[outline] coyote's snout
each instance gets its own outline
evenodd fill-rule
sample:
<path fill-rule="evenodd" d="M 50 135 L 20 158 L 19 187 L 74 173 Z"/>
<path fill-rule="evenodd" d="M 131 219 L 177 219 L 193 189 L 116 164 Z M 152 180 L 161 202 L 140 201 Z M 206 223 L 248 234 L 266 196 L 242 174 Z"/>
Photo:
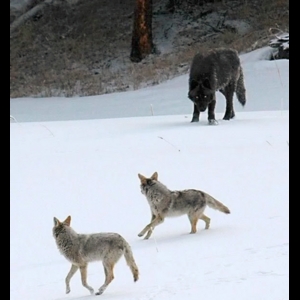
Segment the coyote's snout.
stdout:
<path fill-rule="evenodd" d="M 120 235 L 116 233 L 105 233 L 83 234 L 77 234 L 70 226 L 71 218 L 69 215 L 65 221 L 61 222 L 56 218 L 54 217 L 53 235 L 55 239 L 58 248 L 61 253 L 72 265 L 70 270 L 65 280 L 66 286 L 66 293 L 70 293 L 70 280 L 79 268 L 80 269 L 82 285 L 89 290 L 92 295 L 94 292 L 93 288 L 88 285 L 87 280 L 87 268 L 89 262 L 98 261 L 102 261 L 105 275 L 105 282 L 99 289 L 96 295 L 102 294 L 114 278 L 113 270 L 115 265 L 123 255 L 133 275 L 134 281 L 137 281 L 139 277 L 139 272 L 133 256 L 131 248 L 127 241 Z"/>
<path fill-rule="evenodd" d="M 198 190 L 190 189 L 179 191 L 173 191 L 168 189 L 165 185 L 158 181 L 158 174 L 156 171 L 149 179 L 140 174 L 139 175 L 141 192 L 146 196 L 150 207 L 152 217 L 151 218 L 151 222 L 137 235 L 141 237 L 146 234 L 145 239 L 148 239 L 151 235 L 154 228 L 163 222 L 166 217 L 174 217 L 184 215 L 188 215 L 191 226 L 191 233 L 196 233 L 197 229 L 196 227 L 199 219 L 202 219 L 205 223 L 205 229 L 208 229 L 210 225 L 210 218 L 204 215 L 204 211 L 207 206 L 220 211 L 228 215 L 231 211 L 223 204 L 205 192 Z"/>

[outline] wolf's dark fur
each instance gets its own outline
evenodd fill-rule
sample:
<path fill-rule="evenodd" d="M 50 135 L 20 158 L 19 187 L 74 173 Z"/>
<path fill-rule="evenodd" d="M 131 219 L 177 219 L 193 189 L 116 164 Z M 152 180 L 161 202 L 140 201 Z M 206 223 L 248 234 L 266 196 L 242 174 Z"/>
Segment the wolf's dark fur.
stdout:
<path fill-rule="evenodd" d="M 191 122 L 198 122 L 199 120 L 200 111 L 204 112 L 208 106 L 208 120 L 210 124 L 216 123 L 214 109 L 215 111 L 216 99 L 215 92 L 219 91 L 226 97 L 226 110 L 223 119 L 225 120 L 229 120 L 235 116 L 233 105 L 233 94 L 236 93 L 239 102 L 244 106 L 246 102 L 246 90 L 244 84 L 243 72 L 237 51 L 233 49 L 220 48 L 211 50 L 206 53 L 200 53 L 195 55 L 191 65 L 189 79 L 189 89 L 188 98 L 193 101 L 194 105 L 193 117 Z"/>

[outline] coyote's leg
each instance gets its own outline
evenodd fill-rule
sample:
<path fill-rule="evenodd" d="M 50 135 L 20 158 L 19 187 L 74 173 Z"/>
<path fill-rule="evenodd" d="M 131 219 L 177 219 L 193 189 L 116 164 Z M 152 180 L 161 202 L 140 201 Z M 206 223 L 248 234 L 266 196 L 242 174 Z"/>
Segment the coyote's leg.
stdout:
<path fill-rule="evenodd" d="M 114 278 L 113 270 L 114 264 L 105 262 L 103 262 L 104 269 L 105 275 L 105 280 L 104 284 L 100 287 L 98 293 L 97 291 L 96 295 L 100 295 L 105 291 L 107 287 L 111 282 Z"/>
<path fill-rule="evenodd" d="M 151 228 L 147 233 L 145 237 L 143 238 L 145 239 L 149 239 L 149 238 L 152 234 L 154 227 L 153 229 Z"/>
<path fill-rule="evenodd" d="M 152 226 L 148 231 L 145 237 L 145 239 L 148 239 L 152 234 L 153 230 Z M 152 214 L 150 223 L 154 221 L 153 220 L 157 217 L 153 214 Z"/>
<path fill-rule="evenodd" d="M 140 237 L 141 237 L 147 233 L 145 232 L 148 232 L 145 238 L 146 239 L 148 239 L 151 235 L 153 230 L 157 225 L 161 224 L 164 220 L 161 216 L 156 216 L 153 221 L 146 226 L 138 235 Z M 150 234 L 149 232 L 150 230 Z"/>
<path fill-rule="evenodd" d="M 209 229 L 210 223 L 210 218 L 203 214 L 202 214 L 199 219 L 203 220 L 205 223 L 205 229 Z"/>
<path fill-rule="evenodd" d="M 79 267 L 72 264 L 71 268 L 65 279 L 66 287 L 66 293 L 68 294 L 70 291 L 70 281 L 73 275 L 75 274 Z"/>
<path fill-rule="evenodd" d="M 87 282 L 87 265 L 83 265 L 85 266 L 80 266 L 81 277 L 82 285 L 89 290 L 92 295 L 94 292 L 93 288 L 88 285 Z"/>
<path fill-rule="evenodd" d="M 198 215 L 193 214 L 189 214 L 188 216 L 191 224 L 191 232 L 189 233 L 193 234 L 197 232 L 197 227 L 196 229 L 197 223 L 199 218 Z"/>

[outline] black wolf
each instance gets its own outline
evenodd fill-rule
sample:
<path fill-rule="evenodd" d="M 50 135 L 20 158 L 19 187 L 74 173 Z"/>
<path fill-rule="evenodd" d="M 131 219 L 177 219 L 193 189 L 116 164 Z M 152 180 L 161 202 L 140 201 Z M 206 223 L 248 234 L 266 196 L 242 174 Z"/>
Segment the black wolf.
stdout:
<path fill-rule="evenodd" d="M 243 72 L 237 51 L 233 49 L 219 48 L 217 49 L 213 49 L 205 53 L 200 53 L 195 55 L 190 68 L 189 83 L 189 90 L 188 97 L 194 104 L 193 116 L 191 122 L 198 122 L 199 120 L 200 111 L 204 112 L 208 106 L 208 118 L 209 124 L 213 124 L 217 123 L 214 112 L 216 103 L 215 91 L 219 91 L 226 97 L 226 110 L 223 119 L 228 120 L 232 119 L 235 115 L 233 105 L 233 94 L 236 93 L 238 101 L 244 106 L 246 102 L 246 90 L 244 84 L 244 79 Z"/>

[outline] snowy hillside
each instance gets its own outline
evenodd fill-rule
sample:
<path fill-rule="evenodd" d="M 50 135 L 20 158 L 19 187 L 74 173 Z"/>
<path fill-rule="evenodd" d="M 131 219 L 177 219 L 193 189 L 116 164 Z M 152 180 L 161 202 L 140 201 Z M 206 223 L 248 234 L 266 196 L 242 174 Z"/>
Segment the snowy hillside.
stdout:
<path fill-rule="evenodd" d="M 72 216 L 71 226 L 79 233 L 106 232 L 118 232 L 126 238 L 131 246 L 140 271 L 140 279 L 135 284 L 123 258 L 116 266 L 114 280 L 100 299 L 140 300 L 198 299 L 221 300 L 285 300 L 289 299 L 289 101 L 288 60 L 276 61 L 261 60 L 262 52 L 242 57 L 248 98 L 244 110 L 235 99 L 236 118 L 230 121 L 222 121 L 225 99 L 218 93 L 217 101 L 219 126 L 208 126 L 206 113 L 200 116 L 200 123 L 191 123 L 192 104 L 187 98 L 187 77 L 183 76 L 161 85 L 133 92 L 74 99 L 11 99 L 11 113 L 17 121 L 11 120 L 10 133 L 10 300 L 95 299 L 81 284 L 79 273 L 72 278 L 70 294 L 65 295 L 65 277 L 71 265 L 57 250 L 52 234 L 53 216 L 63 221 L 68 215 Z M 204 223 L 199 221 L 197 234 L 189 235 L 190 225 L 187 217 L 172 218 L 157 227 L 148 241 L 136 236 L 151 219 L 147 201 L 140 191 L 138 173 L 149 177 L 154 171 L 158 172 L 159 179 L 171 189 L 177 190 L 191 188 L 200 189 L 210 194 L 229 207 L 232 213 L 228 215 L 207 208 L 205 212 L 211 219 L 211 228 L 204 231 Z M 89 265 L 87 283 L 97 290 L 104 281 L 103 265 L 99 262 Z M 152 117 L 151 104 L 155 113 Z"/>

